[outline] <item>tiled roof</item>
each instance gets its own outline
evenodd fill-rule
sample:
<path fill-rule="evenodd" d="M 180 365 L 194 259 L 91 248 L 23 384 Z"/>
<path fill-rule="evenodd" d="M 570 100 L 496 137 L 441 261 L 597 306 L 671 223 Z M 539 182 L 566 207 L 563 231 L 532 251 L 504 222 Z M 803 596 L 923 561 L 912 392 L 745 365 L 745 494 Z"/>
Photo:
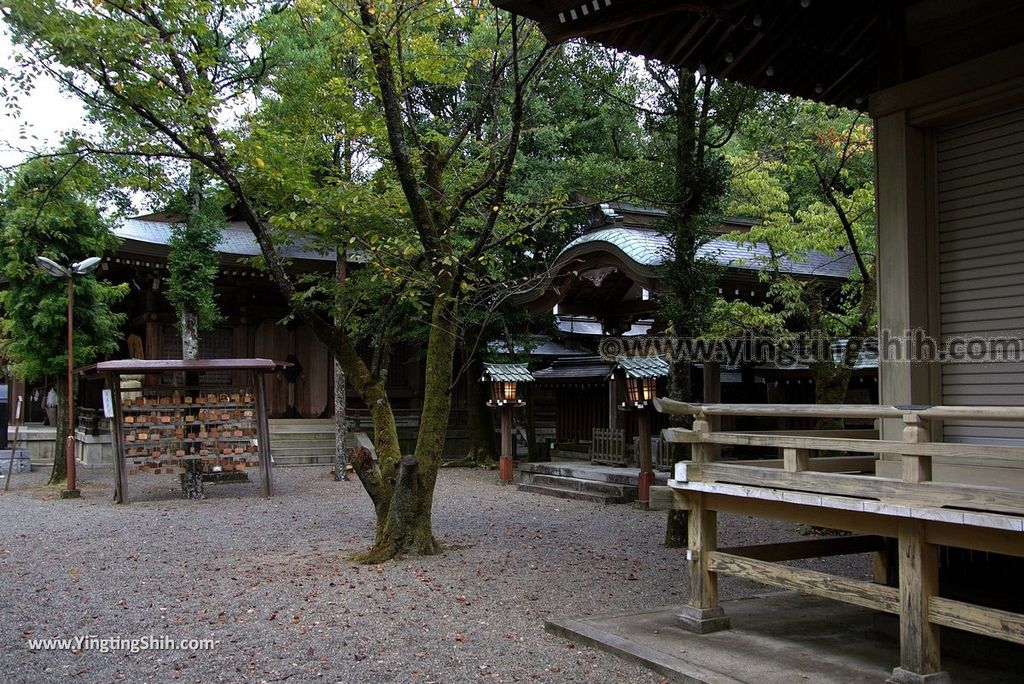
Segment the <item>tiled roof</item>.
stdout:
<path fill-rule="evenodd" d="M 169 245 L 175 222 L 167 220 L 156 220 L 145 217 L 127 219 L 115 226 L 113 232 L 122 239 L 164 246 Z M 252 232 L 244 222 L 234 220 L 223 227 L 217 249 L 218 253 L 242 257 L 254 257 L 262 254 L 259 246 Z M 321 251 L 294 244 L 279 245 L 280 254 L 286 258 L 333 262 L 336 258 L 331 250 Z M 361 252 L 349 250 L 345 253 L 349 262 L 364 263 L 368 258 Z"/>
<path fill-rule="evenodd" d="M 634 357 L 618 356 L 616 360 L 616 368 L 623 370 L 627 378 L 651 378 L 666 377 L 670 369 L 668 362 L 660 356 Z"/>
<path fill-rule="evenodd" d="M 531 382 L 535 379 L 528 369 L 527 364 L 500 364 L 484 363 L 484 374 L 480 381 L 505 382 Z"/>
<path fill-rule="evenodd" d="M 566 359 L 558 359 L 548 368 L 535 371 L 533 375 L 538 382 L 558 382 L 577 381 L 602 382 L 606 381 L 614 365 L 598 356 L 589 356 Z"/>
<path fill-rule="evenodd" d="M 638 264 L 651 267 L 661 265 L 671 258 L 672 252 L 667 237 L 655 229 L 617 226 L 602 228 L 586 233 L 572 241 L 562 251 L 562 255 L 576 247 L 589 243 L 604 242 L 616 247 Z M 770 248 L 764 243 L 740 243 L 726 238 L 714 238 L 699 248 L 698 254 L 725 267 L 750 270 L 761 270 L 771 258 Z M 815 251 L 808 254 L 805 262 L 784 257 L 779 261 L 782 272 L 798 275 L 807 275 L 845 278 L 851 273 L 854 263 L 852 254 L 846 253 L 831 255 Z"/>

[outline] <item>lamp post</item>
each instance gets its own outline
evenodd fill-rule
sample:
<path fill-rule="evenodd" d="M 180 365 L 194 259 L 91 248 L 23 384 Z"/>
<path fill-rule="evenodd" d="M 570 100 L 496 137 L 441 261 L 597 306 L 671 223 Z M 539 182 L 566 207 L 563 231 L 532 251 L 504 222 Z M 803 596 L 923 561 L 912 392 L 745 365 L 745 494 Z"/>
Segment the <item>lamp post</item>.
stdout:
<path fill-rule="evenodd" d="M 73 336 L 74 291 L 73 286 L 74 276 L 89 273 L 96 269 L 101 261 L 101 257 L 90 257 L 65 267 L 52 260 L 42 256 L 37 256 L 35 262 L 38 267 L 52 276 L 66 279 L 67 284 L 67 435 L 65 444 L 66 452 L 66 468 L 67 488 L 61 494 L 61 498 L 79 498 L 80 493 L 76 486 L 76 465 L 74 451 L 75 440 L 74 431 Z"/>
<path fill-rule="evenodd" d="M 520 397 L 519 382 L 531 382 L 534 378 L 527 369 L 526 364 L 484 364 L 485 372 L 482 380 L 489 380 L 491 384 L 491 399 L 487 402 L 488 406 L 499 410 L 501 423 L 501 452 L 499 460 L 499 477 L 502 482 L 510 483 L 514 480 L 512 422 L 514 408 L 525 406 L 525 402 Z"/>
<path fill-rule="evenodd" d="M 619 404 L 619 410 L 628 411 L 633 410 L 638 411 L 638 449 L 637 458 L 639 467 L 637 501 L 642 504 L 648 504 L 650 499 L 649 492 L 654 480 L 650 438 L 650 407 L 657 391 L 657 378 L 666 372 L 667 364 L 661 359 L 640 359 L 618 358 L 616 368 L 616 380 L 625 391 L 620 394 L 627 399 Z"/>

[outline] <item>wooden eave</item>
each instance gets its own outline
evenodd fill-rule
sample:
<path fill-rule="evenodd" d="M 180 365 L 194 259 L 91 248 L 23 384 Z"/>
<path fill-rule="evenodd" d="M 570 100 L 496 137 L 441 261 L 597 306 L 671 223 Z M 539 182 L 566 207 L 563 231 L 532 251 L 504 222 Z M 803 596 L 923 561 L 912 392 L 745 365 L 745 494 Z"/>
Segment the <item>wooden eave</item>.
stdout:
<path fill-rule="evenodd" d="M 879 88 L 879 44 L 889 17 L 900 16 L 910 0 L 870 2 L 735 0 L 710 0 L 690 2 L 655 0 L 494 0 L 496 6 L 537 21 L 544 35 L 553 43 L 579 38 L 696 71 L 703 68 L 707 73 L 758 88 L 862 110 L 866 108 L 868 94 Z"/>

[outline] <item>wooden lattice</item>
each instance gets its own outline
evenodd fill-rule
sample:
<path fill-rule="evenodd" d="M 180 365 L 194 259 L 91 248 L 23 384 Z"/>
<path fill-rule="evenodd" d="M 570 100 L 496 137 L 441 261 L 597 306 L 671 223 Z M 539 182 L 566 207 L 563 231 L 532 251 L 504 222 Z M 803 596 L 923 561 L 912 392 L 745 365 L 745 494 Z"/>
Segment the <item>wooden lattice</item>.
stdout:
<path fill-rule="evenodd" d="M 625 433 L 623 429 L 595 428 L 592 434 L 590 457 L 592 464 L 600 464 L 620 466 L 626 465 Z"/>

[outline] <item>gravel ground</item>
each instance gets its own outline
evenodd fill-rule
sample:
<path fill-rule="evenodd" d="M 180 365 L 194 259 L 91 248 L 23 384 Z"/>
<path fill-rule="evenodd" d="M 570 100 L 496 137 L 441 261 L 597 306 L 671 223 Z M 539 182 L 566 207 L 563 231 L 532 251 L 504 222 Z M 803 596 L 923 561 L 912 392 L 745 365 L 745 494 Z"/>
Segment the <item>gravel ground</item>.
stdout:
<path fill-rule="evenodd" d="M 82 501 L 57 501 L 55 490 L 41 486 L 47 473 L 16 474 L 10 492 L 0 494 L 0 682 L 168 682 L 315 681 L 338 682 L 658 682 L 656 675 L 595 650 L 577 646 L 543 632 L 544 618 L 622 612 L 682 602 L 687 588 L 682 552 L 660 547 L 665 515 L 625 506 L 606 506 L 523 493 L 499 484 L 494 471 L 452 469 L 441 472 L 435 497 L 434 527 L 448 547 L 442 557 L 406 559 L 377 566 L 359 566 L 347 560 L 372 540 L 373 519 L 369 501 L 358 482 L 334 483 L 324 467 L 275 470 L 276 497 L 263 500 L 255 484 L 210 486 L 206 501 L 182 501 L 167 478 L 141 476 L 128 479 L 133 501 L 129 506 L 113 506 L 106 472 L 84 471 Z M 30 651 L 28 638 L 78 636 L 131 638 L 217 639 L 213 651 Z M 796 537 L 794 525 L 722 515 L 719 534 L 723 545 L 760 543 Z M 809 567 L 865 578 L 870 570 L 864 557 L 810 561 Z M 721 595 L 732 598 L 766 591 L 759 585 L 723 577 Z"/>

